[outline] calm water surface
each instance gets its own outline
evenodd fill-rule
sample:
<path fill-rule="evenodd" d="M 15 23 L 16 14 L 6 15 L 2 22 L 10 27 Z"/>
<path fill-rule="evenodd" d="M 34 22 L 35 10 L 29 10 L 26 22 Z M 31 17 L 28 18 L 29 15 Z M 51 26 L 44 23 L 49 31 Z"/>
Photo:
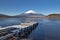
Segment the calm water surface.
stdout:
<path fill-rule="evenodd" d="M 1 19 L 0 17 L 0 26 L 6 26 L 19 24 L 23 22 L 31 22 L 35 21 L 39 22 L 39 24 L 37 28 L 29 35 L 29 39 L 34 40 L 60 40 L 60 19 L 59 18 L 53 19 L 40 18 L 3 18 Z"/>

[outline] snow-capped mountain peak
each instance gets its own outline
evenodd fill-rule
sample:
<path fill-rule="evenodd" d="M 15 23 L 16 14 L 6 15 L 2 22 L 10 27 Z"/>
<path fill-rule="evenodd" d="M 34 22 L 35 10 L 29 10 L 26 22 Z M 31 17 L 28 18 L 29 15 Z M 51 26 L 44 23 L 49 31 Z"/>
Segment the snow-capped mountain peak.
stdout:
<path fill-rule="evenodd" d="M 33 10 L 30 10 L 24 13 L 27 14 L 34 13 L 32 14 L 38 13 Z"/>

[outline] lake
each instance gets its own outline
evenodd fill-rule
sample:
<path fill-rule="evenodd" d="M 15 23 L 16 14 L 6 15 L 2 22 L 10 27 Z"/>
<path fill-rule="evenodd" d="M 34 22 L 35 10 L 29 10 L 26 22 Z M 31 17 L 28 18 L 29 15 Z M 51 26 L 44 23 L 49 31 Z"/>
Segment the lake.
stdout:
<path fill-rule="evenodd" d="M 39 24 L 35 30 L 30 34 L 28 38 L 32 40 L 60 40 L 60 19 L 59 18 L 53 19 L 41 18 L 0 18 L 0 26 L 4 27 L 7 26 L 13 25 L 17 25 L 23 22 L 30 22 L 37 21 Z"/>

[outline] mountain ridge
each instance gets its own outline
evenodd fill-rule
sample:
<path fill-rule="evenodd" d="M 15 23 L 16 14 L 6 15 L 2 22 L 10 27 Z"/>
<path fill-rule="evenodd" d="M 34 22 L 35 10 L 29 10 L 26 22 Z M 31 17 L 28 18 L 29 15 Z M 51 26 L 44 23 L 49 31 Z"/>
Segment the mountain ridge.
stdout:
<path fill-rule="evenodd" d="M 33 10 L 28 10 L 30 11 L 27 11 L 23 13 L 19 14 L 21 15 L 9 16 L 4 14 L 0 14 L 0 18 L 60 18 L 60 14 L 50 14 L 46 16 Z"/>
<path fill-rule="evenodd" d="M 27 14 L 24 13 L 19 15 L 14 16 L 10 16 L 2 14 L 0 14 L 0 18 L 8 18 L 12 17 L 11 18 L 15 17 L 19 17 L 17 18 L 22 17 L 36 17 L 45 16 L 41 14 L 31 14 L 33 13 Z"/>
<path fill-rule="evenodd" d="M 0 14 L 0 18 L 17 18 L 28 17 L 32 17 L 30 18 L 36 17 L 40 18 L 41 16 L 42 15 L 42 17 L 49 18 L 60 18 L 60 14 L 50 14 L 46 16 L 45 15 L 39 14 L 22 14 L 14 16 L 9 16 L 4 14 Z"/>

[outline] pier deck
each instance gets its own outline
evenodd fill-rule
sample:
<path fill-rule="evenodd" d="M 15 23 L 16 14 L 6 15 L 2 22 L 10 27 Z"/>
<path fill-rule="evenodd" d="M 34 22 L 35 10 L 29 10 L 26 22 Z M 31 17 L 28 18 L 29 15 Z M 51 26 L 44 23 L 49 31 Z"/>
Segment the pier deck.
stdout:
<path fill-rule="evenodd" d="M 0 40 L 12 40 L 11 38 L 13 38 L 16 37 L 17 40 L 19 38 L 21 39 L 21 38 L 27 38 L 28 35 L 29 35 L 37 26 L 38 24 L 37 22 L 27 22 L 27 23 L 21 23 L 20 25 L 13 25 L 13 26 L 8 26 L 8 27 L 5 27 L 0 29 L 0 34 L 2 34 L 4 32 L 4 33 L 7 33 L 6 35 L 2 35 L 2 36 L 0 36 Z M 2 30 L 5 30 L 5 31 L 2 31 Z M 10 33 L 8 33 L 9 31 Z M 6 32 L 7 31 L 7 32 Z"/>

